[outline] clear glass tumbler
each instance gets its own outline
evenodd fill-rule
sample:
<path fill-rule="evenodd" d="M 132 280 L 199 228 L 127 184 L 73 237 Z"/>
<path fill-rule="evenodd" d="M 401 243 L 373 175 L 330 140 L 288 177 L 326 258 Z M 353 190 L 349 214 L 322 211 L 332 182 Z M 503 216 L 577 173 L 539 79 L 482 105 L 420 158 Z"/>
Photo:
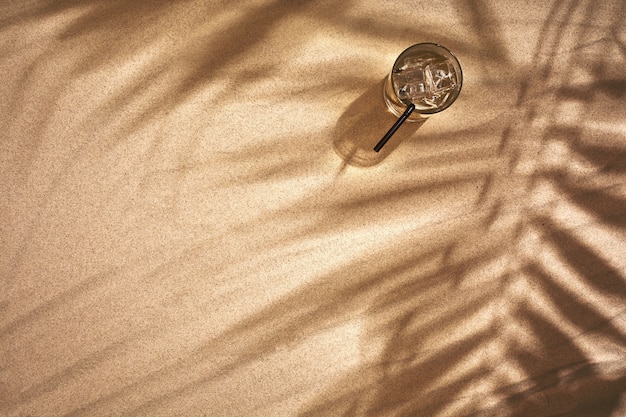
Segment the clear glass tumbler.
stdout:
<path fill-rule="evenodd" d="M 406 121 L 416 121 L 442 111 L 449 107 L 456 99 L 460 93 L 463 81 L 462 69 L 457 58 L 450 50 L 436 43 L 418 43 L 406 49 L 398 56 L 384 85 L 384 99 L 388 107 L 396 116 L 401 117 L 411 103 L 416 107 L 407 118 Z"/>

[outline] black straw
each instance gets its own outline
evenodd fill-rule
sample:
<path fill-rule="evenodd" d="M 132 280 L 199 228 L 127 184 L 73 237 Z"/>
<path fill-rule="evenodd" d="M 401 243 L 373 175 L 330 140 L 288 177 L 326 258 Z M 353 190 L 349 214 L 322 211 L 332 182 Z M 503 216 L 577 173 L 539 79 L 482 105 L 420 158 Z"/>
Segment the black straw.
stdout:
<path fill-rule="evenodd" d="M 382 148 L 407 118 L 408 118 L 415 108 L 415 104 L 411 103 L 407 107 L 403 114 L 399 118 L 389 130 L 378 143 L 374 148 L 374 151 L 379 152 Z"/>

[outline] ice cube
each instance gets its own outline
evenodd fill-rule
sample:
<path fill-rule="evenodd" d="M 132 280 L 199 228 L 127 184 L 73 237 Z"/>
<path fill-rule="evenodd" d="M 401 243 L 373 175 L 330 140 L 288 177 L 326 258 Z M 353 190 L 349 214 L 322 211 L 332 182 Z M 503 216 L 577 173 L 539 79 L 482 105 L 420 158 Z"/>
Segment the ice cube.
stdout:
<path fill-rule="evenodd" d="M 454 71 L 450 63 L 446 61 L 441 62 L 432 62 L 426 69 L 426 77 L 430 82 L 431 90 L 432 94 L 448 91 L 456 86 Z"/>
<path fill-rule="evenodd" d="M 403 67 L 393 74 L 394 82 L 397 89 L 397 95 L 402 100 L 406 99 L 411 100 L 417 99 L 423 96 L 427 92 L 426 77 L 423 67 L 420 65 L 408 68 Z"/>
<path fill-rule="evenodd" d="M 400 69 L 400 70 L 404 70 L 419 67 L 423 69 L 432 59 L 419 56 L 411 56 L 413 57 L 408 57 L 404 59 L 404 64 Z"/>

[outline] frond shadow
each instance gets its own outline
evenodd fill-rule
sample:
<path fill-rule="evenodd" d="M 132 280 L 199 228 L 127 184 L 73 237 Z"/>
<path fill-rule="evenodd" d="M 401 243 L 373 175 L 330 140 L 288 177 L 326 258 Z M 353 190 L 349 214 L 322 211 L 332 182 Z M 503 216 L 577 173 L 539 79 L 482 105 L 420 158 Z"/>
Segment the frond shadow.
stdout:
<path fill-rule="evenodd" d="M 613 364 L 594 363 L 578 343 L 587 331 L 618 346 L 625 346 L 625 331 L 586 294 L 578 294 L 564 287 L 536 258 L 526 258 L 517 248 L 524 229 L 539 229 L 541 242 L 553 249 L 561 261 L 575 271 L 569 278 L 579 280 L 606 298 L 626 298 L 626 277 L 601 254 L 548 216 L 536 216 L 525 206 L 533 187 L 519 198 L 519 219 L 503 231 L 492 226 L 503 216 L 507 193 L 494 186 L 501 171 L 484 168 L 375 191 L 350 199 L 317 190 L 290 204 L 237 225 L 239 231 L 250 227 L 251 233 L 283 223 L 287 232 L 258 242 L 268 252 L 294 246 L 308 237 L 325 237 L 349 224 L 354 213 L 368 213 L 415 198 L 426 198 L 444 190 L 450 193 L 473 186 L 479 189 L 476 207 L 468 207 L 463 214 L 479 210 L 478 220 L 456 219 L 460 223 L 447 230 L 438 222 L 408 230 L 409 238 L 390 252 L 388 247 L 367 254 L 306 283 L 246 317 L 184 357 L 147 374 L 70 412 L 69 416 L 105 414 L 112 402 L 129 400 L 126 415 L 149 415 L 184 396 L 199 392 L 226 376 L 335 327 L 357 319 L 366 323 L 361 342 L 367 346 L 374 340 L 382 340 L 380 352 L 334 384 L 302 410 L 300 416 L 384 416 L 441 415 L 458 406 L 456 416 L 507 416 L 594 415 L 607 417 L 616 410 L 626 386 L 626 370 Z M 278 1 L 267 7 L 250 11 L 218 37 L 202 36 L 182 53 L 192 65 L 179 80 L 156 95 L 163 99 L 150 104 L 119 131 L 127 134 L 184 102 L 215 77 L 214 70 L 260 45 L 273 26 L 293 13 L 309 10 L 310 2 Z M 332 140 L 346 160 L 365 167 L 381 161 L 364 154 L 392 120 L 384 108 L 381 85 L 374 85 L 352 103 L 336 124 Z M 299 150 L 282 148 L 268 138 L 266 147 L 246 150 L 224 158 L 226 164 L 242 164 L 254 159 L 257 151 L 269 158 L 242 175 L 222 181 L 223 188 L 236 181 L 245 183 L 282 181 L 307 172 L 300 165 L 310 157 Z M 586 189 L 563 177 L 538 168 L 537 175 L 556 184 L 566 198 L 614 227 L 624 227 L 623 199 L 596 189 Z M 584 2 L 557 1 L 541 32 L 552 41 L 537 49 L 536 57 L 549 56 L 542 64 L 546 74 L 554 74 L 554 52 L 563 44 L 571 16 Z M 524 145 L 540 143 L 546 137 L 506 126 L 500 135 L 488 124 L 456 135 L 458 140 L 489 133 L 502 142 L 489 148 L 493 155 L 518 160 L 510 155 L 525 151 Z M 490 60 L 505 59 L 507 52 L 496 25 L 498 18 L 484 1 L 473 1 L 461 8 L 473 25 L 473 33 L 491 40 Z M 623 148 L 584 145 L 578 140 L 584 132 L 576 130 L 572 147 L 593 162 L 620 174 L 624 168 Z M 49 382 L 54 389 L 103 355 L 125 349 L 125 340 L 106 347 L 92 357 L 86 357 L 23 394 L 22 401 L 39 397 Z M 567 85 L 560 90 L 556 100 L 581 100 L 590 90 L 598 90 L 611 100 L 624 98 L 623 80 L 603 77 L 580 89 Z M 389 29 L 390 37 L 400 39 L 421 34 L 420 30 L 391 29 L 356 19 L 340 22 L 344 16 L 334 8 L 314 15 L 374 37 Z M 165 66 L 119 93 L 97 111 L 116 117 L 138 92 L 170 70 Z M 83 292 L 105 284 L 96 278 L 67 292 L 0 331 L 2 337 Z M 121 1 L 99 6 L 89 18 L 96 18 L 98 30 L 104 30 L 118 13 L 142 14 L 146 7 L 165 8 L 163 0 L 127 7 Z M 90 60 L 76 65 L 74 76 L 96 71 L 100 60 L 120 60 L 137 52 L 133 48 L 119 54 L 113 49 L 95 51 Z M 457 151 L 425 158 L 426 165 L 458 164 L 459 160 L 478 162 L 484 155 L 484 148 L 472 152 Z M 67 41 L 85 36 L 93 26 L 86 20 L 80 20 L 63 35 Z M 384 158 L 420 127 L 407 125 L 380 157 Z M 200 257 L 208 246 L 228 241 L 229 230 L 217 233 L 191 255 Z M 532 97 L 521 91 L 518 111 L 527 111 Z M 515 282 L 528 284 L 531 292 L 513 297 Z M 184 167 L 195 145 L 188 143 L 179 155 Z M 459 42 L 465 52 L 479 58 L 484 51 Z M 185 176 L 175 170 L 171 189 L 179 189 Z M 233 84 L 252 77 L 249 73 L 233 74 Z M 517 373 L 515 385 L 504 374 L 513 367 Z M 190 168 L 201 171 L 212 163 L 210 159 Z M 495 404 L 481 401 L 484 395 L 499 399 Z M 551 315 L 545 312 L 542 299 L 552 306 Z M 272 69 L 268 66 L 257 75 L 263 79 Z M 289 225 L 310 215 L 307 224 Z M 340 81 L 327 87 L 330 93 L 341 86 Z M 55 11 L 51 4 L 37 13 Z M 64 2 L 55 7 L 67 7 L 77 2 Z M 512 68 L 520 75 L 529 68 Z"/>

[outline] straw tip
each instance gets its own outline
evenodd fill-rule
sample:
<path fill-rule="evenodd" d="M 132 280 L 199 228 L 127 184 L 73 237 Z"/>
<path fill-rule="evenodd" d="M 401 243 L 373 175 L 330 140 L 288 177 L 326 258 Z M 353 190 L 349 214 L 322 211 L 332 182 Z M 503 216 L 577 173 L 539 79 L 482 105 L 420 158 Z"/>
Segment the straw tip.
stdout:
<path fill-rule="evenodd" d="M 389 130 L 377 144 L 374 148 L 374 152 L 379 152 L 382 148 L 396 131 L 415 109 L 415 104 L 411 102 L 407 107 L 403 114 L 399 118 Z"/>

